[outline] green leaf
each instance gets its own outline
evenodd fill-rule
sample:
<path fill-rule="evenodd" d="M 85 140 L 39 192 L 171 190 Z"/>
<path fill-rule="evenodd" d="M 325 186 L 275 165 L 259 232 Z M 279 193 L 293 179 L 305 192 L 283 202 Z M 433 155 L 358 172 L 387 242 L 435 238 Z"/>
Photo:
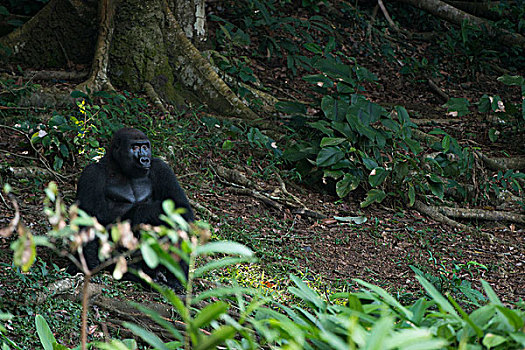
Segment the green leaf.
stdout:
<path fill-rule="evenodd" d="M 525 85 L 525 78 L 524 78 L 521 76 L 516 76 L 504 75 L 499 77 L 496 79 L 506 85 L 513 86 L 521 86 Z"/>
<path fill-rule="evenodd" d="M 489 333 L 487 333 L 483 339 L 482 342 L 483 345 L 488 348 L 488 349 L 493 348 L 506 342 L 508 340 L 507 339 L 501 336 L 495 334 Z"/>
<path fill-rule="evenodd" d="M 365 156 L 362 156 L 361 158 L 364 165 L 368 170 L 371 170 L 378 167 L 378 166 L 377 162 L 373 159 Z"/>
<path fill-rule="evenodd" d="M 85 93 L 81 91 L 75 90 L 76 91 L 72 91 L 70 95 L 73 98 L 86 98 L 88 97 Z"/>
<path fill-rule="evenodd" d="M 516 312 L 510 309 L 503 306 L 497 305 L 496 304 L 496 308 L 500 314 L 504 317 L 514 332 L 518 331 L 519 330 L 524 326 L 524 322 L 525 322 Z"/>
<path fill-rule="evenodd" d="M 374 292 L 379 296 L 380 296 L 383 301 L 389 305 L 395 310 L 400 312 L 400 316 L 408 320 L 412 320 L 413 314 L 410 310 L 405 307 L 384 289 L 378 286 L 371 284 L 360 279 L 354 279 L 354 281 Z"/>
<path fill-rule="evenodd" d="M 293 115 L 303 115 L 307 113 L 307 108 L 305 104 L 299 102 L 289 101 L 280 101 L 275 104 L 276 111 L 277 110 L 286 114 Z"/>
<path fill-rule="evenodd" d="M 320 45 L 316 43 L 308 42 L 310 43 L 305 43 L 303 46 L 309 51 L 313 53 L 318 55 L 322 55 L 323 53 L 323 51 Z"/>
<path fill-rule="evenodd" d="M 233 338 L 236 333 L 236 329 L 232 326 L 226 325 L 215 330 L 211 335 L 206 337 L 195 346 L 192 348 L 195 350 L 201 350 L 216 349 L 218 345 L 222 344 L 227 340 Z"/>
<path fill-rule="evenodd" d="M 380 203 L 383 201 L 387 194 L 383 191 L 378 189 L 370 189 L 372 190 L 368 191 L 366 199 L 362 202 L 360 203 L 360 207 L 362 208 L 366 207 L 375 202 Z"/>
<path fill-rule="evenodd" d="M 388 348 L 388 343 L 387 338 L 393 327 L 394 321 L 392 317 L 387 316 L 379 319 L 374 325 L 370 333 L 367 338 L 366 347 L 363 349 L 370 350 L 382 350 Z"/>
<path fill-rule="evenodd" d="M 429 186 L 432 193 L 440 199 L 443 199 L 444 195 L 444 188 L 443 183 L 438 183 L 430 181 L 428 181 Z"/>
<path fill-rule="evenodd" d="M 316 161 L 316 165 L 320 167 L 328 167 L 335 164 L 341 160 L 345 157 L 345 153 L 340 149 L 336 147 L 326 147 L 322 148 L 317 157 Z"/>
<path fill-rule="evenodd" d="M 397 115 L 398 119 L 402 125 L 403 125 L 410 122 L 410 118 L 408 113 L 404 107 L 400 106 L 396 106 L 395 108 Z"/>
<path fill-rule="evenodd" d="M 390 172 L 385 169 L 382 167 L 377 167 L 371 172 L 368 178 L 369 183 L 372 187 L 376 187 L 383 183 L 385 179 L 386 179 Z"/>
<path fill-rule="evenodd" d="M 199 266 L 194 273 L 194 277 L 200 277 L 206 273 L 206 272 L 223 268 L 227 266 L 248 262 L 252 261 L 252 258 L 240 257 L 227 257 L 220 259 L 211 261 L 203 266 Z"/>
<path fill-rule="evenodd" d="M 57 342 L 46 321 L 43 316 L 39 315 L 35 315 L 35 321 L 37 333 L 44 350 L 53 350 L 53 344 L 57 343 Z"/>
<path fill-rule="evenodd" d="M 342 198 L 344 197 L 357 188 L 360 182 L 360 178 L 351 174 L 348 173 L 344 175 L 343 179 L 342 179 L 336 183 L 336 192 L 339 197 Z"/>
<path fill-rule="evenodd" d="M 323 137 L 320 143 L 320 147 L 332 146 L 336 146 L 347 140 L 344 138 L 325 137 Z"/>
<path fill-rule="evenodd" d="M 415 275 L 416 278 L 422 285 L 427 292 L 439 306 L 443 310 L 451 315 L 456 319 L 460 319 L 459 315 L 456 312 L 454 308 L 437 290 L 430 282 L 420 275 Z"/>
<path fill-rule="evenodd" d="M 491 303 L 498 305 L 503 306 L 502 302 L 501 301 L 496 294 L 488 282 L 482 279 L 481 282 L 485 292 Z"/>
<path fill-rule="evenodd" d="M 140 304 L 132 302 L 131 304 L 140 311 L 148 316 L 159 325 L 161 326 L 177 339 L 179 340 L 183 340 L 183 335 L 169 322 L 161 316 L 160 316 L 158 312 L 147 308 Z"/>
<path fill-rule="evenodd" d="M 367 81 L 371 82 L 379 80 L 378 79 L 378 77 L 367 69 L 361 66 L 355 65 L 355 70 L 357 77 L 359 81 Z"/>
<path fill-rule="evenodd" d="M 211 242 L 201 246 L 198 246 L 195 251 L 195 255 L 202 255 L 214 253 L 221 253 L 226 254 L 239 255 L 249 257 L 253 256 L 254 252 L 247 247 L 241 244 L 236 242 L 226 241 L 220 241 L 216 242 Z"/>
<path fill-rule="evenodd" d="M 222 150 L 228 151 L 233 149 L 234 147 L 234 143 L 230 140 L 225 140 L 222 145 Z"/>
<path fill-rule="evenodd" d="M 333 130 L 329 128 L 330 124 L 327 121 L 322 120 L 312 123 L 308 123 L 309 126 L 320 131 L 325 134 L 332 137 L 334 134 Z"/>
<path fill-rule="evenodd" d="M 53 169 L 56 170 L 60 170 L 62 168 L 63 164 L 63 159 L 58 156 L 55 156 L 54 158 Z"/>
<path fill-rule="evenodd" d="M 303 79 L 307 82 L 311 83 L 323 88 L 331 88 L 334 86 L 334 82 L 323 74 L 315 74 L 313 75 L 308 75 L 303 77 Z M 302 113 L 305 114 L 307 113 Z"/>
<path fill-rule="evenodd" d="M 491 141 L 492 142 L 496 142 L 500 133 L 499 132 L 498 130 L 494 128 L 490 128 L 489 131 L 489 138 Z"/>
<path fill-rule="evenodd" d="M 469 101 L 465 98 L 450 98 L 448 102 L 443 105 L 443 107 L 446 107 L 448 112 L 452 111 L 457 112 L 457 116 L 459 117 L 464 116 L 470 113 L 469 108 Z"/>
<path fill-rule="evenodd" d="M 345 173 L 341 170 L 334 170 L 327 169 L 323 170 L 323 177 L 326 178 L 332 178 L 336 180 L 343 176 Z"/>
<path fill-rule="evenodd" d="M 352 222 L 358 225 L 359 225 L 366 222 L 367 220 L 368 219 L 364 216 L 350 217 L 344 217 L 334 216 L 334 219 L 338 221 L 345 222 Z"/>
<path fill-rule="evenodd" d="M 451 136 L 447 135 L 442 139 L 442 144 L 443 152 L 446 153 L 449 151 L 450 147 L 450 137 Z"/>
<path fill-rule="evenodd" d="M 327 119 L 334 121 L 341 121 L 345 119 L 346 114 L 348 110 L 348 103 L 344 101 L 336 99 L 329 95 L 323 97 L 321 103 L 321 107 Z"/>
<path fill-rule="evenodd" d="M 164 344 L 164 342 L 155 334 L 133 323 L 127 322 L 123 322 L 123 326 L 129 329 L 133 333 L 141 338 L 147 343 L 156 348 L 160 350 L 169 350 Z"/>
<path fill-rule="evenodd" d="M 310 288 L 300 279 L 297 276 L 290 274 L 290 278 L 295 284 L 299 288 L 291 287 L 287 288 L 290 292 L 306 302 L 310 303 L 314 306 L 319 310 L 324 310 L 326 306 L 326 302 L 318 295 L 318 293 Z"/>
<path fill-rule="evenodd" d="M 194 331 L 198 331 L 199 328 L 205 327 L 213 321 L 218 319 L 222 314 L 224 314 L 230 305 L 222 301 L 219 301 L 214 303 L 206 305 L 202 310 L 200 310 L 192 322 L 191 325 Z"/>
<path fill-rule="evenodd" d="M 155 251 L 151 246 L 148 241 L 146 241 L 140 246 L 140 250 L 143 258 L 147 265 L 152 269 L 157 267 L 159 263 L 159 258 L 157 255 Z"/>
<path fill-rule="evenodd" d="M 411 184 L 409 184 L 408 193 L 409 203 L 409 207 L 412 207 L 414 205 L 415 201 L 415 189 L 413 185 Z"/>

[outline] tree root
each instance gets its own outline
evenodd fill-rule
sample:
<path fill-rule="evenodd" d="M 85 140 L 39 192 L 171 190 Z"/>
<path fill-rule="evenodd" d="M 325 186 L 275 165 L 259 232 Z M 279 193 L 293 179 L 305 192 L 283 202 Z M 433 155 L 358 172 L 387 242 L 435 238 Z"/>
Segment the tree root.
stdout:
<path fill-rule="evenodd" d="M 442 207 L 438 207 L 438 210 L 443 214 L 450 217 L 470 219 L 477 219 L 497 221 L 501 220 L 525 224 L 525 215 L 500 211 L 477 209 L 458 208 Z"/>
<path fill-rule="evenodd" d="M 238 171 L 220 166 L 216 166 L 214 169 L 215 173 L 219 176 L 220 181 L 232 187 L 228 190 L 236 194 L 251 196 L 261 201 L 267 205 L 280 211 L 284 210 L 284 206 L 291 208 L 293 213 L 316 219 L 323 219 L 327 217 L 326 215 L 307 208 L 297 197 L 288 192 L 284 183 L 278 174 L 276 173 L 280 186 L 279 188 L 273 191 L 272 195 L 266 195 L 262 193 L 262 188 L 250 180 Z M 292 201 L 276 195 L 279 191 L 280 192 L 293 199 Z"/>
<path fill-rule="evenodd" d="M 414 204 L 414 208 L 421 213 L 425 214 L 435 221 L 442 223 L 455 228 L 459 230 L 464 231 L 476 236 L 481 237 L 488 239 L 491 243 L 496 242 L 506 246 L 511 246 L 520 251 L 525 249 L 522 247 L 513 245 L 513 244 L 505 240 L 498 238 L 493 235 L 489 233 L 477 230 L 451 219 L 445 215 L 440 212 L 444 208 L 432 206 L 427 205 L 418 200 L 417 199 Z"/>
<path fill-rule="evenodd" d="M 115 90 L 110 81 L 108 75 L 109 51 L 114 29 L 113 23 L 113 19 L 115 11 L 115 4 L 116 0 L 100 0 L 98 12 L 99 20 L 99 30 L 96 44 L 94 57 L 92 63 L 90 75 L 87 80 L 77 86 L 77 90 L 85 91 L 88 88 L 93 91 L 104 90 Z"/>
<path fill-rule="evenodd" d="M 162 102 L 162 101 L 155 90 L 153 86 L 148 82 L 147 82 L 145 83 L 144 84 L 144 88 L 147 95 L 156 107 L 162 112 L 167 115 L 170 115 L 169 111 L 166 108 Z"/>
<path fill-rule="evenodd" d="M 72 71 L 63 71 L 45 70 L 40 71 L 25 71 L 23 76 L 32 80 L 68 80 L 66 81 L 74 80 L 78 80 L 87 78 L 88 73 L 84 72 Z"/>

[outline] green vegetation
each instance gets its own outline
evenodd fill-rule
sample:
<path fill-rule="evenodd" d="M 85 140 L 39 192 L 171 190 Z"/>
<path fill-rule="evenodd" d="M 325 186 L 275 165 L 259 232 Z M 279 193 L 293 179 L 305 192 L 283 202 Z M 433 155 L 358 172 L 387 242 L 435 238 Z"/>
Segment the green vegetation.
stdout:
<path fill-rule="evenodd" d="M 292 0 L 208 2 L 214 9 L 208 20 L 210 50 L 205 54 L 226 84 L 261 117 L 251 122 L 210 114 L 205 106 L 168 106 L 169 113 L 159 111 L 139 92 L 75 90 L 65 98 L 71 105 L 31 104 L 31 98 L 51 82 L 28 79 L 21 67 L 11 66 L 0 72 L 0 184 L 11 183 L 0 197 L 0 213 L 11 219 L 14 211 L 23 219 L 0 233 L 0 339 L 0 349 L 80 349 L 85 335 L 90 349 L 445 349 L 525 349 L 525 305 L 520 281 L 523 274 L 523 222 L 525 175 L 521 163 L 525 126 L 525 54 L 522 46 L 502 44 L 491 30 L 467 22 L 452 24 L 406 4 L 383 1 L 392 18 L 392 24 L 378 11 L 355 2 Z M 83 236 L 78 226 L 92 228 L 95 236 L 107 244 L 114 257 L 120 256 L 116 243 L 130 233 L 119 226 L 109 232 L 73 206 L 74 180 L 84 165 L 102 156 L 113 132 L 124 125 L 140 128 L 150 135 L 156 155 L 168 161 L 198 204 L 200 217 L 214 223 L 190 229 L 171 204 L 165 203 L 167 227 L 142 229 L 138 248 L 151 268 L 162 264 L 184 279 L 173 256 L 186 260 L 192 268 L 183 297 L 152 283 L 155 294 L 105 276 L 93 276 L 89 283 L 103 285 L 103 297 L 132 301 L 133 312 L 121 313 L 62 297 L 52 287 L 56 282 L 72 278 L 60 269 Z M 521 34 L 525 25 L 523 2 L 493 2 L 494 28 Z M 26 20 L 48 0 L 23 0 L 0 7 L 0 20 L 8 19 L 8 27 L 20 27 L 24 22 L 10 18 L 15 14 Z M 446 225 L 419 209 L 422 205 L 440 209 L 482 211 L 481 217 L 455 212 L 458 226 Z M 236 193 L 233 189 L 252 189 L 217 172 L 218 166 L 233 170 L 253 182 L 253 192 Z M 55 186 L 42 189 L 53 178 L 63 191 L 64 205 Z M 36 166 L 47 171 L 28 176 L 22 169 Z M 44 195 L 48 225 L 40 214 Z M 262 93 L 276 97 L 269 107 Z M 496 213 L 491 224 L 483 224 L 489 213 Z M 124 272 L 122 263 L 113 272 L 117 277 Z M 163 84 L 163 73 L 156 72 L 157 84 Z M 86 328 L 81 323 L 84 311 L 88 311 Z M 0 214 L 0 229 L 9 224 Z M 0 42 L 0 55 L 10 55 Z M 255 192 L 269 201 L 259 203 Z M 10 173 L 15 166 L 23 175 Z"/>
<path fill-rule="evenodd" d="M 164 296 L 186 326 L 184 334 L 157 313 L 139 304 L 134 305 L 177 340 L 165 343 L 155 334 L 134 323 L 125 322 L 124 326 L 146 343 L 157 349 L 211 349 L 220 345 L 232 349 L 257 349 L 265 346 L 295 349 L 340 348 L 411 349 L 416 345 L 422 349 L 463 349 L 471 348 L 508 349 L 525 346 L 525 305 L 518 304 L 512 309 L 503 304 L 488 283 L 481 281 L 487 298 L 478 293 L 474 302 L 477 307 L 468 313 L 450 296 L 445 297 L 415 268 L 418 280 L 428 295 L 408 305 L 403 305 L 384 289 L 361 280 L 355 280 L 363 289 L 359 292 L 347 292 L 321 296 L 298 277 L 290 275 L 293 285 L 287 288 L 294 301 L 283 304 L 256 289 L 244 288 L 234 285 L 193 293 L 193 279 L 220 268 L 252 260 L 253 251 L 237 243 L 225 241 L 208 242 L 209 234 L 207 226 L 200 224 L 194 232 L 195 236 L 180 236 L 176 231 L 185 224 L 170 202 L 163 205 L 166 212 L 165 220 L 171 228 L 163 227 L 159 232 L 141 231 L 140 249 L 147 264 L 152 268 L 161 263 L 172 271 L 178 271 L 178 265 L 162 247 L 162 242 L 168 240 L 178 245 L 170 245 L 191 267 L 187 283 L 181 275 L 187 291 L 184 301 L 169 289 L 153 284 L 151 285 Z M 45 237 L 23 244 L 27 238 L 21 237 L 12 246 L 16 255 L 25 255 L 37 245 L 55 245 L 59 240 L 74 241 L 80 224 L 93 228 L 101 238 L 108 233 L 81 212 L 66 226 L 62 225 L 65 209 L 57 197 L 56 186 L 47 188 L 48 204 L 46 211 L 55 228 Z M 72 339 L 56 339 L 55 334 L 64 334 L 56 320 L 57 315 L 44 318 L 41 314 L 48 307 L 58 307 L 47 305 L 34 316 L 38 338 L 44 349 L 70 349 L 60 343 L 64 341 L 70 343 Z M 136 341 L 115 339 L 108 343 L 93 343 L 96 349 L 138 349 Z M 26 288 L 36 285 L 34 278 L 41 279 L 38 273 L 33 273 L 30 280 L 20 273 L 17 277 L 21 287 Z M 217 253 L 223 257 L 195 267 L 196 258 Z M 4 347 L 20 348 L 4 336 Z M 40 264 L 41 275 L 50 274 L 45 264 Z M 112 229 L 111 235 L 116 239 L 122 233 Z M 81 312 L 77 307 L 66 314 Z M 39 284 L 33 289 L 44 290 Z M 25 271 L 30 266 L 21 264 Z"/>

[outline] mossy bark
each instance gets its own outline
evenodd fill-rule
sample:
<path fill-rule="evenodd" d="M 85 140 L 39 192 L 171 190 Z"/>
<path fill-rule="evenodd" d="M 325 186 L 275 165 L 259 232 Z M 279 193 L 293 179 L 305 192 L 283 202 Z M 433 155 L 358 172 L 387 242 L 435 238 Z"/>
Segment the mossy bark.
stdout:
<path fill-rule="evenodd" d="M 189 102 L 196 105 L 206 105 L 223 115 L 233 115 L 242 119 L 254 120 L 259 119 L 229 88 L 214 71 L 208 61 L 203 57 L 194 44 L 200 44 L 205 40 L 204 0 L 100 0 L 100 6 L 107 4 L 115 5 L 115 11 L 111 21 L 112 27 L 110 31 L 100 30 L 93 23 L 103 26 L 103 15 L 97 23 L 96 18 L 97 3 L 93 1 L 65 0 L 52 0 L 45 8 L 15 34 L 10 34 L 7 39 L 2 38 L 0 42 L 17 50 L 13 57 L 16 61 L 31 65 L 39 63 L 39 67 L 52 67 L 63 66 L 65 62 L 58 53 L 65 47 L 65 52 L 86 53 L 92 59 L 107 59 L 107 68 L 108 86 L 135 91 L 144 91 L 146 84 L 151 85 L 159 97 L 172 104 L 181 105 Z M 92 71 L 88 83 L 106 75 L 104 65 L 92 64 Z M 79 29 L 76 22 L 81 11 L 84 20 L 88 11 L 83 8 L 89 8 L 92 22 L 86 23 Z M 71 55 L 67 61 L 78 63 L 87 61 L 86 55 Z M 46 40 L 33 40 L 44 28 L 49 33 Z M 79 38 L 87 38 L 82 42 L 72 33 L 87 31 L 89 35 L 84 34 Z M 57 26 L 64 40 L 53 40 Z M 32 21 L 39 25 L 32 25 Z"/>

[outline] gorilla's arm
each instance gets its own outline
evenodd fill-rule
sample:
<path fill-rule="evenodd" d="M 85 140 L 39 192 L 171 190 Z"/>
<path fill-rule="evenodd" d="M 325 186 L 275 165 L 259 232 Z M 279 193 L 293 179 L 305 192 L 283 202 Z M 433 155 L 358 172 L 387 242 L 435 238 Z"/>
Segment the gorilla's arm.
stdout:
<path fill-rule="evenodd" d="M 101 162 L 89 165 L 85 169 L 82 173 L 78 182 L 77 189 L 77 200 L 80 208 L 90 215 L 96 217 L 100 224 L 105 226 L 115 222 L 117 216 L 113 207 L 106 197 L 104 192 L 106 180 L 106 163 L 103 159 Z"/>
<path fill-rule="evenodd" d="M 143 223 L 155 225 L 161 225 L 163 222 L 159 219 L 159 215 L 163 213 L 162 206 L 163 201 L 169 199 L 173 200 L 176 208 L 185 208 L 185 213 L 181 214 L 185 220 L 189 222 L 194 222 L 194 215 L 188 200 L 175 175 L 169 166 L 164 162 L 157 158 L 153 158 L 150 173 L 153 189 L 153 200 L 149 202 L 136 204 L 132 210 L 123 219 L 130 218 L 132 225 Z"/>

